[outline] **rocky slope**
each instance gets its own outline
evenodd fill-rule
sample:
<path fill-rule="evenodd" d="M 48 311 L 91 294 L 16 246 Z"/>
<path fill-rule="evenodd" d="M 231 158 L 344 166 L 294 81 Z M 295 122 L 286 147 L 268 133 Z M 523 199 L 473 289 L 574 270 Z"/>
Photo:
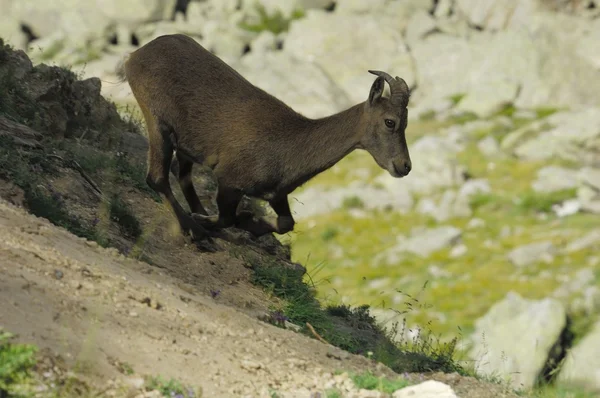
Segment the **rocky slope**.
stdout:
<path fill-rule="evenodd" d="M 381 0 L 366 3 L 359 1 L 262 1 L 263 10 L 245 1 L 190 1 L 185 20 L 179 13 L 174 21 L 168 21 L 175 2 L 131 3 L 137 12 L 107 7 L 100 12 L 90 12 L 89 5 L 73 1 L 86 29 L 68 21 L 74 14 L 57 14 L 63 23 L 37 15 L 56 15 L 46 8 L 32 13 L 28 2 L 5 1 L 12 7 L 1 25 L 17 46 L 23 37 L 14 21 L 23 20 L 41 37 L 30 42 L 30 57 L 73 67 L 82 77 L 100 76 L 102 93 L 120 104 L 134 105 L 128 86 L 115 84 L 114 67 L 121 55 L 163 33 L 183 32 L 191 35 L 256 83 L 308 116 L 320 118 L 365 98 L 372 79 L 366 69 L 378 68 L 403 77 L 412 85 L 408 135 L 414 171 L 399 183 L 381 172 L 366 153 L 355 153 L 298 191 L 294 205 L 299 229 L 281 240 L 292 245 L 292 260 L 305 264 L 322 300 L 334 304 L 371 304 L 373 313 L 388 325 L 406 320 L 410 329 L 398 339 L 410 338 L 421 327 L 440 334 L 445 342 L 460 334 L 459 348 L 481 373 L 511 380 L 514 389 L 557 380 L 553 397 L 574 385 L 598 391 L 595 375 L 599 364 L 581 359 L 598 348 L 598 249 L 600 106 L 597 49 L 600 38 L 598 8 L 595 1 L 471 1 L 467 0 L 413 1 Z M 115 236 L 110 243 L 140 255 L 170 253 L 172 239 L 151 237 L 144 248 Z M 145 147 L 137 134 L 118 139 L 121 152 L 143 154 Z M 140 213 L 144 229 L 153 222 L 153 203 L 135 190 L 127 200 L 148 203 Z M 205 284 L 200 277 L 193 279 L 206 291 L 237 292 L 217 276 Z M 143 160 L 128 169 L 135 187 L 143 170 Z M 190 271 L 167 265 L 166 255 L 162 264 L 181 277 L 189 277 Z M 210 201 L 211 183 L 204 177 L 197 182 Z M 91 224 L 98 215 L 88 209 L 80 215 Z M 223 268 L 210 263 L 202 265 L 218 276 Z M 33 140 L 35 131 L 22 133 L 20 140 Z M 98 90 L 98 81 L 84 83 L 87 90 Z M 49 128 L 52 120 L 41 119 L 39 128 Z M 73 207 L 77 209 L 87 200 L 78 200 Z M 240 307 L 246 292 L 237 295 Z M 71 134 L 58 123 L 56 130 Z M 82 175 L 71 168 L 74 177 Z M 88 129 L 94 135 L 94 123 Z"/>

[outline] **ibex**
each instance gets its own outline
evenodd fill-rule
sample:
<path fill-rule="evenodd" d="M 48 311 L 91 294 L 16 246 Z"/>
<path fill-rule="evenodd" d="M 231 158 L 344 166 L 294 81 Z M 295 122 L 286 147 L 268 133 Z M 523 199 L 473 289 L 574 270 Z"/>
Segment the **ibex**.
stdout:
<path fill-rule="evenodd" d="M 410 89 L 400 77 L 393 78 L 386 72 L 368 70 L 376 76 L 366 100 L 343 111 L 323 118 L 313 119 L 301 115 L 283 102 L 252 84 L 227 64 L 191 38 L 180 34 L 159 36 L 125 57 L 118 70 L 121 81 L 128 81 L 145 119 L 149 140 L 147 184 L 167 200 L 183 232 L 202 237 L 208 235 L 208 230 L 236 226 L 252 232 L 257 236 L 272 232 L 283 234 L 293 230 L 295 223 L 288 202 L 288 195 L 315 176 L 331 167 L 355 149 L 363 149 L 369 152 L 379 166 L 398 179 L 411 172 L 411 162 L 405 136 Z M 212 169 L 218 185 L 217 198 L 218 216 L 209 216 L 199 200 L 191 179 L 192 167 L 196 162 Z M 261 217 L 256 220 L 246 212 L 236 213 L 243 195 L 266 200 L 277 215 L 276 219 Z M 174 151 L 179 165 L 177 179 L 192 213 L 186 212 L 174 197 L 169 181 L 169 173 Z M 385 81 L 390 85 L 390 98 L 383 97 Z"/>

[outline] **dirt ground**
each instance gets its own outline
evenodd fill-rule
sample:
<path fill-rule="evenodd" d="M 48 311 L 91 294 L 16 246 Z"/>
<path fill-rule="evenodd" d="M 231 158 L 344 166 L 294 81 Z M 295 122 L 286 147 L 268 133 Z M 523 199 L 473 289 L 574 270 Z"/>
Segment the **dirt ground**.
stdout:
<path fill-rule="evenodd" d="M 171 250 L 153 257 L 153 261 L 168 262 L 179 271 L 174 275 L 163 268 L 127 258 L 113 249 L 105 249 L 92 242 L 77 237 L 0 199 L 0 303 L 2 326 L 19 335 L 19 341 L 35 343 L 51 355 L 62 359 L 68 368 L 76 367 L 93 383 L 105 384 L 107 380 L 127 380 L 135 386 L 136 376 L 126 376 L 119 372 L 119 364 L 128 364 L 137 375 L 157 375 L 176 378 L 187 384 L 201 387 L 205 397 L 268 397 L 272 388 L 282 396 L 309 397 L 312 391 L 321 391 L 332 385 L 335 371 L 359 372 L 370 370 L 381 375 L 394 376 L 392 370 L 360 356 L 355 356 L 306 336 L 259 321 L 256 315 L 264 310 L 265 294 L 244 281 L 243 275 L 249 272 L 241 263 L 223 253 L 199 254 L 195 248 L 171 242 Z M 432 375 L 408 375 L 414 381 L 434 378 L 452 385 L 460 397 L 508 397 L 501 387 L 454 375 L 436 374 Z M 208 288 L 222 290 L 215 299 L 204 291 Z"/>

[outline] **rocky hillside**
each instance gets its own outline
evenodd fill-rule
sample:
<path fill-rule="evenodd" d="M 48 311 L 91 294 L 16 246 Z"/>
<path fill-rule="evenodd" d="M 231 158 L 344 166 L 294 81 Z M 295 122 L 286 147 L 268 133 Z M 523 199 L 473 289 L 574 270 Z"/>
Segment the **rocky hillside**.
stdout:
<path fill-rule="evenodd" d="M 429 330 L 450 347 L 457 341 L 456 355 L 482 376 L 503 378 L 514 390 L 543 385 L 551 396 L 595 396 L 600 390 L 597 380 L 598 321 L 599 290 L 600 132 L 599 9 L 595 1 L 555 0 L 478 0 L 276 1 L 193 1 L 130 2 L 127 9 L 105 1 L 101 9 L 73 0 L 69 13 L 23 0 L 6 1 L 0 32 L 15 47 L 24 49 L 32 60 L 71 68 L 78 76 L 48 66 L 33 67 L 21 53 L 11 53 L 11 64 L 18 65 L 2 83 L 15 100 L 0 102 L 5 122 L 14 142 L 3 163 L 11 172 L 1 196 L 28 204 L 31 211 L 88 238 L 165 269 L 176 278 L 193 278 L 192 286 L 254 316 L 291 318 L 291 323 L 305 325 L 305 318 L 277 300 L 297 297 L 296 286 L 279 286 L 268 273 L 257 278 L 274 294 L 270 297 L 252 283 L 257 277 L 244 267 L 243 278 L 229 264 L 271 264 L 273 254 L 291 273 L 302 262 L 319 299 L 331 307 L 367 305 L 399 346 Z M 272 236 L 258 242 L 236 230 L 201 247 L 202 257 L 188 247 L 174 254 L 183 243 L 165 213 L 161 230 L 156 211 L 164 212 L 144 183 L 145 142 L 128 85 L 116 83 L 115 66 L 122 55 L 163 33 L 185 32 L 223 58 L 247 78 L 311 118 L 329 115 L 366 98 L 373 77 L 366 70 L 377 68 L 402 77 L 413 87 L 409 111 L 408 140 L 414 167 L 407 179 L 393 180 L 378 168 L 368 154 L 356 152 L 294 194 L 297 231 L 276 241 Z M 15 167 L 11 151 L 21 153 L 29 163 L 57 173 L 50 179 Z M 195 181 L 210 203 L 214 186 L 207 174 Z M 353 352 L 367 354 L 330 332 L 325 339 Z M 445 357 L 438 369 L 454 371 L 454 363 Z M 171 260 L 186 252 L 182 267 Z M 53 162 L 40 162 L 39 149 Z M 40 144 L 50 133 L 53 145 Z M 402 371 L 401 365 L 385 362 L 396 371 Z M 30 206 L 42 195 L 41 206 Z M 254 305 L 245 305 L 249 297 L 255 297 Z"/>

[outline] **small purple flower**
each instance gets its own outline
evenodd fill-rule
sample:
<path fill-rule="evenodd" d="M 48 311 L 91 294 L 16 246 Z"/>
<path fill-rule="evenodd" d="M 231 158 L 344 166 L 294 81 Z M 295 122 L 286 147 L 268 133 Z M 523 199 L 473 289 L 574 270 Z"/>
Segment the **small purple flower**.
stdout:
<path fill-rule="evenodd" d="M 285 321 L 289 321 L 289 319 L 286 315 L 279 311 L 272 311 L 270 314 L 271 319 L 275 322 L 279 324 L 283 324 Z"/>
<path fill-rule="evenodd" d="M 210 292 L 212 298 L 214 299 L 219 295 L 221 291 L 219 289 L 215 290 L 211 289 Z"/>
<path fill-rule="evenodd" d="M 93 221 L 92 222 L 92 226 L 94 226 L 95 227 L 100 221 L 98 217 L 95 217 Z"/>

